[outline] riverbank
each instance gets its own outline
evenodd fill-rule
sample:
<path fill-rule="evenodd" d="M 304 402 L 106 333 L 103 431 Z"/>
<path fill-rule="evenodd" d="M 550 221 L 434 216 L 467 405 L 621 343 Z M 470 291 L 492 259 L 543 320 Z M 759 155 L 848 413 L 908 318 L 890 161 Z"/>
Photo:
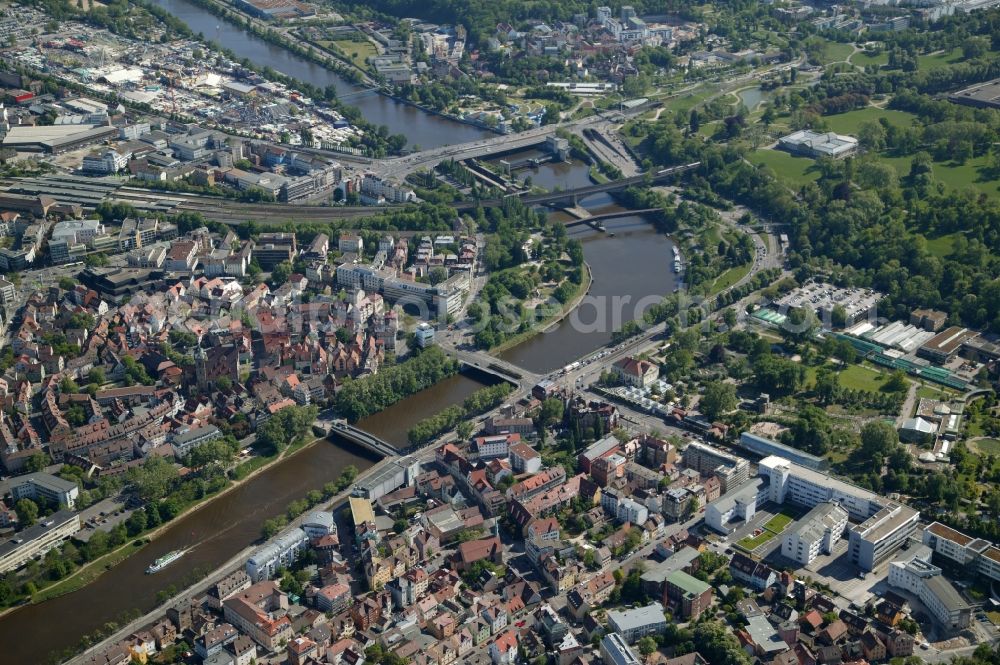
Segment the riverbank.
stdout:
<path fill-rule="evenodd" d="M 59 597 L 79 590 L 113 569 L 149 545 L 176 521 L 193 514 L 237 489 L 275 464 L 288 459 L 322 440 L 321 436 L 297 445 L 292 445 L 280 454 L 276 455 L 241 478 L 231 480 L 227 487 L 218 492 L 193 503 L 176 515 L 173 519 L 158 526 L 146 533 L 140 533 L 121 546 L 80 567 L 72 574 L 37 592 L 29 602 L 8 608 L 0 613 L 0 618 L 27 605 L 39 605 Z"/>
<path fill-rule="evenodd" d="M 513 348 L 529 340 L 539 334 L 545 333 L 557 325 L 577 307 L 589 291 L 593 283 L 592 271 L 589 263 L 585 261 L 583 265 L 586 273 L 585 278 L 578 286 L 576 293 L 567 303 L 563 305 L 559 312 L 534 326 L 529 330 L 509 338 L 499 345 L 491 348 L 488 352 L 493 355 L 497 355 Z"/>
<path fill-rule="evenodd" d="M 158 605 L 146 614 L 133 620 L 99 643 L 72 657 L 66 661 L 67 665 L 83 665 L 89 656 L 105 649 L 145 626 L 153 623 L 163 616 L 166 607 L 176 606 L 205 592 L 214 582 L 242 568 L 250 554 L 261 545 L 252 543 L 199 580 Z M 332 510 L 349 497 L 353 487 L 349 487 L 327 501 L 315 506 L 315 510 Z M 384 458 L 357 476 L 355 483 L 378 472 L 391 458 Z M 300 525 L 309 512 L 290 522 L 288 528 Z M 298 450 L 303 450 L 310 446 L 306 445 Z M 323 439 L 315 439 L 313 443 Z"/>
<path fill-rule="evenodd" d="M 495 133 L 499 135 L 505 134 L 496 127 L 491 127 L 483 123 L 471 120 L 445 112 L 430 108 L 380 88 L 375 91 L 390 99 L 403 104 L 417 109 L 425 113 L 441 117 L 450 121 L 464 124 Z"/>

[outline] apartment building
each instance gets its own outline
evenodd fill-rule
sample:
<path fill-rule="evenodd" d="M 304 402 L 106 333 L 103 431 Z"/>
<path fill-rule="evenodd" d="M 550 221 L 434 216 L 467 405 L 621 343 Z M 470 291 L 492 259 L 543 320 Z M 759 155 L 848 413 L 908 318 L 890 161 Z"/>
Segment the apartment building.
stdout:
<path fill-rule="evenodd" d="M 253 585 L 244 591 L 229 598 L 223 602 L 224 619 L 269 651 L 273 651 L 283 642 L 287 643 L 294 634 L 291 622 L 287 615 L 288 607 L 288 598 L 273 581 L 265 581 Z"/>
<path fill-rule="evenodd" d="M 749 462 L 717 448 L 696 442 L 692 442 L 684 449 L 682 458 L 684 465 L 704 475 L 715 475 L 719 478 L 723 494 L 745 483 L 750 478 L 750 469 Z"/>
<path fill-rule="evenodd" d="M 259 548 L 251 555 L 246 564 L 246 571 L 251 580 L 257 582 L 268 579 L 274 575 L 278 568 L 289 566 L 306 547 L 309 541 L 307 534 L 302 529 L 295 527 L 280 534 L 270 542 Z"/>
<path fill-rule="evenodd" d="M 663 605 L 657 601 L 645 606 L 623 610 L 614 609 L 607 612 L 607 619 L 610 630 L 619 634 L 627 644 L 631 644 L 648 635 L 659 634 L 666 630 L 666 622 Z"/>

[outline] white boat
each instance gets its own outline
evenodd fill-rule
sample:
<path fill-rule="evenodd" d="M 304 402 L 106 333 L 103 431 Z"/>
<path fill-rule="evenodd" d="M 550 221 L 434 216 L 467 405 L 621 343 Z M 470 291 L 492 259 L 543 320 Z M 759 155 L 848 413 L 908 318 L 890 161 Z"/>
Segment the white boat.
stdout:
<path fill-rule="evenodd" d="M 146 573 L 151 574 L 158 572 L 184 555 L 187 550 L 174 550 L 157 559 L 147 568 Z"/>
<path fill-rule="evenodd" d="M 675 258 L 679 257 L 679 251 L 676 245 L 675 245 L 673 246 L 672 247 L 672 251 Z"/>

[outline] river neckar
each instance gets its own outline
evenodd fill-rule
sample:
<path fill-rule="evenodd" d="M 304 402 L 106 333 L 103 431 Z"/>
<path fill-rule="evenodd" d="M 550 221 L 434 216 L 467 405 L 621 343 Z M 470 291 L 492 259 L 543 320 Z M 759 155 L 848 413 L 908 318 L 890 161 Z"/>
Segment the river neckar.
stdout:
<path fill-rule="evenodd" d="M 27 605 L 0 617 L 0 642 L 3 646 L 2 662 L 6 665 L 36 665 L 47 661 L 51 655 L 77 644 L 81 638 L 128 612 L 146 613 L 157 605 L 157 593 L 170 587 L 180 588 L 191 581 L 193 572 L 213 570 L 259 539 L 263 522 L 284 512 L 289 503 L 337 478 L 346 466 L 353 465 L 363 472 L 377 460 L 341 441 L 323 440 L 275 464 L 225 494 L 169 524 L 150 544 L 82 589 L 36 605 Z M 422 418 L 462 401 L 485 384 L 461 374 L 448 378 L 359 423 L 364 429 L 398 447 L 406 446 L 406 431 Z M 184 556 L 152 576 L 145 571 L 155 560 L 175 550 L 186 550 Z"/>
<path fill-rule="evenodd" d="M 230 21 L 186 0 L 156 0 L 158 5 L 181 20 L 195 33 L 199 33 L 260 67 L 269 67 L 288 76 L 324 88 L 332 84 L 345 103 L 359 108 L 367 121 L 375 125 L 385 125 L 392 134 L 406 134 L 411 144 L 426 149 L 497 136 L 490 131 L 439 116 L 400 102 L 372 90 L 349 82 L 321 65 L 311 62 L 256 36 Z"/>

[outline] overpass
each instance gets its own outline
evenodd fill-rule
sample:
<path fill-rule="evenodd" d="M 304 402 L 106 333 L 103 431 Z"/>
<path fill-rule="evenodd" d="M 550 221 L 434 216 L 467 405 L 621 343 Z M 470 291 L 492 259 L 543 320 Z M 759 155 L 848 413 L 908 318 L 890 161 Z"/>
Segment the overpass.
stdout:
<path fill-rule="evenodd" d="M 387 458 L 397 457 L 400 453 L 400 451 L 385 441 L 371 434 L 357 428 L 341 420 L 335 420 L 330 429 L 330 434 L 336 434 L 359 446 L 363 447 Z"/>

